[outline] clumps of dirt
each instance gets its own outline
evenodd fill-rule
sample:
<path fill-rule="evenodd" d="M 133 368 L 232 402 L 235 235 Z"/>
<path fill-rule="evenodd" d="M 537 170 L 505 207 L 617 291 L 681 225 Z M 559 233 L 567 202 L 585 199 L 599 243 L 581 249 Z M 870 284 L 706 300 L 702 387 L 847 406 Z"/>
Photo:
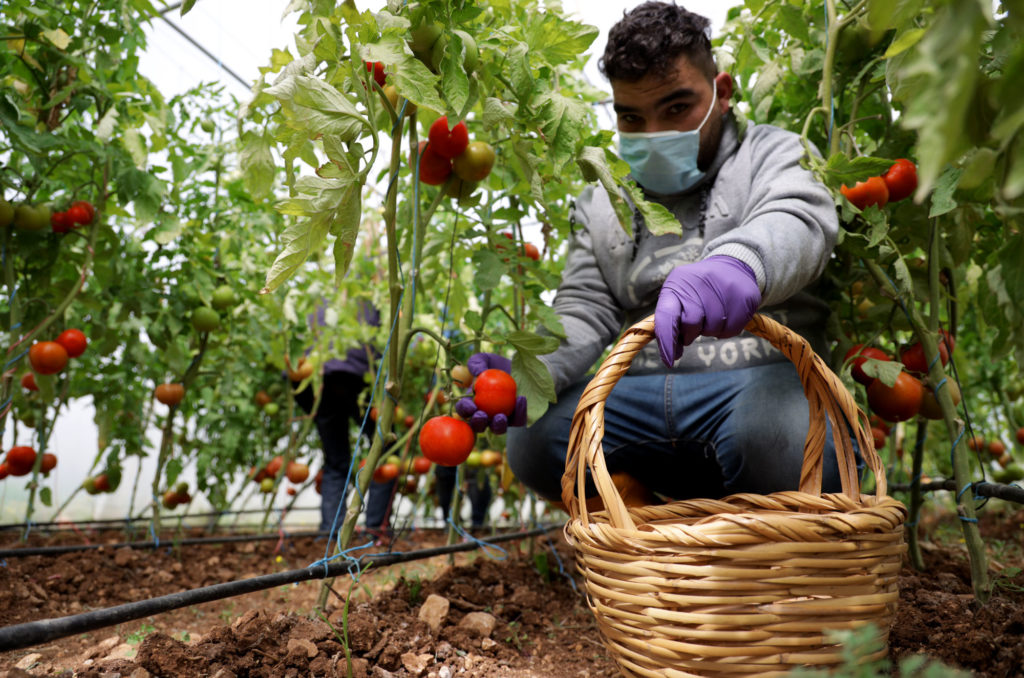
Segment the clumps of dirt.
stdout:
<path fill-rule="evenodd" d="M 970 571 L 965 552 L 938 548 L 926 543 L 922 545 L 927 572 L 919 572 L 905 566 L 900 577 L 900 603 L 890 634 L 890 656 L 895 661 L 912 654 L 925 654 L 950 666 L 970 670 L 976 678 L 1018 678 L 1024 676 L 1024 572 L 1018 570 L 996 577 L 997 584 L 989 601 L 983 605 L 978 604 L 972 590 Z"/>
<path fill-rule="evenodd" d="M 188 644 L 161 633 L 152 633 L 143 640 L 134 659 L 104 659 L 75 673 L 84 678 L 97 678 L 115 672 L 128 676 L 142 668 L 150 674 L 169 678 L 203 676 L 226 678 L 233 676 L 348 676 L 356 678 L 387 678 L 460 676 L 465 678 L 546 676 L 552 678 L 617 676 L 618 669 L 600 644 L 592 616 L 566 577 L 561 576 L 551 552 L 538 551 L 534 558 L 516 554 L 501 562 L 480 558 L 468 565 L 449 568 L 433 581 L 400 578 L 394 587 L 365 602 L 349 606 L 336 597 L 325 618 L 311 619 L 291 613 L 272 614 L 256 609 Z"/>

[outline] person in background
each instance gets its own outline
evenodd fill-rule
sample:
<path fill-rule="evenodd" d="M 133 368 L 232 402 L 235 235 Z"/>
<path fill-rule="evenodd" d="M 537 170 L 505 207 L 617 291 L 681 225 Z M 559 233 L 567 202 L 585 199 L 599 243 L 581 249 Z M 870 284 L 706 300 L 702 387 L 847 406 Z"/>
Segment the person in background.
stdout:
<path fill-rule="evenodd" d="M 806 151 L 798 135 L 765 124 L 741 128 L 729 107 L 735 89 L 730 74 L 718 71 L 711 48 L 709 20 L 674 4 L 648 1 L 629 12 L 611 29 L 600 67 L 611 83 L 621 154 L 647 199 L 666 207 L 679 222 L 681 233 L 656 235 L 635 210 L 630 231 L 622 229 L 604 187 L 590 186 L 579 196 L 569 217 L 573 232 L 562 279 L 553 304 L 567 335 L 555 352 L 542 357 L 554 381 L 559 401 L 531 427 L 509 431 L 508 460 L 515 474 L 542 497 L 558 502 L 572 417 L 595 361 L 623 329 L 653 313 L 656 339 L 640 352 L 606 400 L 603 448 L 610 476 L 627 504 L 640 505 L 666 498 L 718 497 L 737 492 L 767 493 L 797 488 L 808 421 L 808 407 L 795 367 L 766 341 L 741 332 L 756 310 L 771 316 L 807 338 L 820 355 L 826 348 L 824 329 L 829 308 L 812 293 L 838 239 L 838 220 L 832 195 L 801 163 Z M 825 452 L 824 491 L 838 490 L 838 470 L 829 434 Z"/>
<path fill-rule="evenodd" d="M 344 358 L 333 358 L 326 361 L 322 367 L 323 391 L 313 418 L 320 438 L 324 456 L 323 475 L 321 483 L 321 510 L 320 531 L 325 532 L 331 529 L 337 515 L 337 530 L 344 523 L 347 509 L 347 497 L 343 496 L 346 484 L 355 487 L 355 475 L 348 479 L 352 456 L 351 432 L 352 424 L 361 425 L 363 420 L 359 404 L 360 395 L 368 388 L 367 377 L 371 372 L 376 353 L 370 346 L 355 346 L 348 349 Z M 387 483 L 371 483 L 365 502 L 365 526 L 370 533 L 380 532 L 386 521 L 394 486 L 394 481 Z M 307 414 L 311 413 L 315 400 L 315 393 L 310 385 L 294 395 L 296 402 Z M 359 321 L 374 327 L 380 326 L 380 314 L 373 306 L 365 305 L 360 309 Z M 309 318 L 311 327 L 325 325 L 326 301 Z M 361 427 L 356 436 L 373 434 Z M 293 393 L 299 382 L 292 382 Z M 373 422 L 367 421 L 367 428 L 373 427 Z"/>

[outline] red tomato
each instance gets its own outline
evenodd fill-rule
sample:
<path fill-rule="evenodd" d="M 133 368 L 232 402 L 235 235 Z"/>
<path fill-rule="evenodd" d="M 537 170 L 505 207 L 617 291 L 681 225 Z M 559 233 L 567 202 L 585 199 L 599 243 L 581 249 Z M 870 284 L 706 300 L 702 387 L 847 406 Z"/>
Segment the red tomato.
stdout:
<path fill-rule="evenodd" d="M 926 359 L 923 347 L 919 341 L 911 346 L 901 350 L 901 360 L 908 371 L 922 374 L 927 373 L 929 369 L 929 365 Z M 946 345 L 941 336 L 938 348 L 941 361 L 943 365 L 948 364 L 949 356 Z"/>
<path fill-rule="evenodd" d="M 880 208 L 885 207 L 889 198 L 888 189 L 884 180 L 876 176 L 856 184 L 853 188 L 849 188 L 844 184 L 840 190 L 843 196 L 858 209 L 863 210 L 872 205 L 876 205 Z"/>
<path fill-rule="evenodd" d="M 66 219 L 70 226 L 79 225 L 83 225 L 87 224 L 92 220 L 89 212 L 83 205 L 76 203 L 71 206 L 66 212 Z"/>
<path fill-rule="evenodd" d="M 295 461 L 291 461 L 286 468 L 286 476 L 292 483 L 299 484 L 305 481 L 309 475 L 309 469 L 307 465 L 303 463 Z"/>
<path fill-rule="evenodd" d="M 445 158 L 452 159 L 464 152 L 469 143 L 468 130 L 463 120 L 449 130 L 447 116 L 441 116 L 431 125 L 428 136 L 429 146 L 438 154 Z"/>
<path fill-rule="evenodd" d="M 529 258 L 535 261 L 540 261 L 540 254 L 539 250 L 535 244 L 531 243 L 526 243 L 524 246 L 524 254 Z"/>
<path fill-rule="evenodd" d="M 65 348 L 69 357 L 74 358 L 83 354 L 87 347 L 88 343 L 87 339 L 83 332 L 77 329 L 67 329 L 57 337 L 56 342 Z"/>
<path fill-rule="evenodd" d="M 366 67 L 367 72 L 372 72 L 373 78 L 380 87 L 384 87 L 386 83 L 386 76 L 384 64 L 381 62 L 364 62 Z"/>
<path fill-rule="evenodd" d="M 55 468 L 57 464 L 57 457 L 51 453 L 44 453 L 41 464 L 40 471 L 43 473 L 47 473 Z"/>
<path fill-rule="evenodd" d="M 185 392 L 183 384 L 177 383 L 165 383 L 158 385 L 155 389 L 154 394 L 157 400 L 165 405 L 172 406 L 178 405 L 183 399 Z"/>
<path fill-rule="evenodd" d="M 880 429 L 887 435 L 889 434 L 891 429 L 890 425 L 875 414 L 870 415 L 870 423 L 871 427 Z"/>
<path fill-rule="evenodd" d="M 1001 457 L 1006 451 L 1006 445 L 1002 441 L 998 440 L 994 440 L 988 443 L 988 450 L 990 454 L 994 457 Z"/>
<path fill-rule="evenodd" d="M 902 157 L 896 161 L 882 177 L 888 190 L 888 201 L 895 202 L 907 198 L 916 190 L 918 182 L 915 163 Z"/>
<path fill-rule="evenodd" d="M 21 382 L 22 387 L 29 391 L 38 391 L 39 389 L 34 376 L 33 372 L 26 372 L 21 378 Z"/>
<path fill-rule="evenodd" d="M 0 480 L 1 480 L 9 476 L 10 474 L 9 468 L 7 462 L 2 462 L 4 463 L 0 463 Z"/>
<path fill-rule="evenodd" d="M 95 211 L 93 205 L 87 201 L 77 201 L 72 204 L 72 207 L 80 207 L 85 210 L 87 218 L 85 222 L 77 222 L 83 225 L 91 223 L 95 217 Z"/>
<path fill-rule="evenodd" d="M 452 161 L 439 154 L 425 141 L 421 141 L 419 145 L 419 180 L 429 185 L 442 185 L 452 173 Z M 410 167 L 416 168 L 416 158 L 409 156 Z"/>
<path fill-rule="evenodd" d="M 373 477 L 374 481 L 378 483 L 385 483 L 394 480 L 399 474 L 399 468 L 397 464 L 388 462 L 379 466 L 374 470 Z"/>
<path fill-rule="evenodd" d="M 844 358 L 844 363 L 853 360 L 851 374 L 854 380 L 865 385 L 869 385 L 874 379 L 863 372 L 862 366 L 866 360 L 870 358 L 881 361 L 890 361 L 891 359 L 887 354 L 878 348 L 870 347 L 866 347 L 862 344 L 855 344 L 847 353 Z"/>
<path fill-rule="evenodd" d="M 510 375 L 502 370 L 496 369 L 487 369 L 478 375 L 474 383 L 474 403 L 491 417 L 500 413 L 511 416 L 515 409 L 516 393 L 516 383 Z"/>
<path fill-rule="evenodd" d="M 25 446 L 15 446 L 10 449 L 6 458 L 6 462 L 10 475 L 15 476 L 24 476 L 31 472 L 36 460 L 36 452 L 33 447 Z"/>
<path fill-rule="evenodd" d="M 986 441 L 982 435 L 977 435 L 972 437 L 967 440 L 967 447 L 974 451 L 979 451 L 986 449 L 987 445 Z"/>
<path fill-rule="evenodd" d="M 56 212 L 51 215 L 50 221 L 51 227 L 53 232 L 62 234 L 71 231 L 74 225 L 69 216 L 68 212 Z"/>
<path fill-rule="evenodd" d="M 881 380 L 875 379 L 868 387 L 867 391 L 869 407 L 885 420 L 895 422 L 908 420 L 912 418 L 918 413 L 923 395 L 923 387 L 920 381 L 905 372 L 901 372 L 892 388 L 886 386 Z"/>
<path fill-rule="evenodd" d="M 951 333 L 944 329 L 939 330 L 940 337 L 939 341 L 940 345 L 945 347 L 947 351 L 947 355 L 952 355 L 956 342 L 955 338 Z"/>
<path fill-rule="evenodd" d="M 432 465 L 431 461 L 424 456 L 417 456 L 413 459 L 412 468 L 415 473 L 420 475 L 428 473 Z"/>
<path fill-rule="evenodd" d="M 267 465 L 266 468 L 269 477 L 276 477 L 282 466 L 284 461 L 282 456 L 278 455 L 273 458 Z"/>
<path fill-rule="evenodd" d="M 415 425 L 416 421 L 415 416 L 411 415 L 406 415 L 403 419 L 403 425 L 407 428 L 411 428 Z"/>
<path fill-rule="evenodd" d="M 871 431 L 875 449 L 879 449 L 885 446 L 887 436 L 885 431 L 877 427 L 872 427 Z"/>
<path fill-rule="evenodd" d="M 94 479 L 94 485 L 95 489 L 99 492 L 106 492 L 110 490 L 110 483 L 106 473 L 97 475 Z"/>
<path fill-rule="evenodd" d="M 33 344 L 29 351 L 29 359 L 33 369 L 37 373 L 45 375 L 57 373 L 65 367 L 68 361 L 68 353 L 65 348 L 55 341 L 45 341 Z"/>
<path fill-rule="evenodd" d="M 430 461 L 446 466 L 457 466 L 467 459 L 475 443 L 475 435 L 468 423 L 459 419 L 443 415 L 433 417 L 426 422 L 420 430 L 419 439 L 419 444 L 424 456 Z"/>

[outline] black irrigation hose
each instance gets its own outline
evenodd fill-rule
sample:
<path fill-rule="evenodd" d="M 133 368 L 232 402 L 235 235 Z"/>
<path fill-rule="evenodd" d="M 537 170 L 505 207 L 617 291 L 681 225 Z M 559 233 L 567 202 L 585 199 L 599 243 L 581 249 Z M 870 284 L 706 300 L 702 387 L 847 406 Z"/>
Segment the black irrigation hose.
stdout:
<path fill-rule="evenodd" d="M 98 519 L 78 522 L 74 521 L 31 522 L 31 525 L 24 523 L 4 524 L 0 525 L 0 531 L 18 529 L 56 527 L 69 529 L 69 525 L 78 528 L 95 525 L 121 524 L 139 522 L 147 522 L 152 518 L 148 515 L 131 518 Z M 244 510 L 233 510 L 217 511 L 189 514 L 184 516 L 185 519 L 215 517 L 239 514 L 263 514 L 266 509 L 248 509 Z M 296 507 L 288 510 L 288 513 L 310 511 L 319 511 L 320 507 Z"/>
<path fill-rule="evenodd" d="M 227 543 L 243 541 L 262 541 L 277 540 L 283 538 L 279 533 L 258 535 L 253 534 L 243 535 L 231 535 L 216 537 L 202 537 L 175 539 L 169 538 L 159 541 L 141 541 L 116 543 L 80 544 L 37 547 L 23 547 L 0 550 L 0 558 L 6 558 L 42 555 L 54 555 L 105 548 L 116 549 L 127 547 L 135 549 L 169 547 L 184 545 Z M 284 538 L 290 539 L 325 536 L 330 533 L 313 531 L 311 532 L 285 532 Z"/>
<path fill-rule="evenodd" d="M 29 622 L 0 628 L 0 652 L 15 650 L 186 607 L 294 583 L 316 579 L 343 576 L 349 573 L 348 562 L 341 560 L 325 565 L 319 565 L 208 586 L 140 601 L 63 617 Z M 375 567 L 385 566 L 480 548 L 480 541 L 469 542 L 403 553 L 371 554 L 364 558 Z M 554 529 L 561 529 L 561 525 L 553 525 L 522 532 L 493 536 L 486 543 L 520 540 L 544 534 Z"/>
<path fill-rule="evenodd" d="M 996 498 L 1017 503 L 1024 504 L 1024 488 L 1017 485 L 1013 485 L 981 481 L 972 484 L 974 494 L 978 496 Z M 959 491 L 954 479 L 938 479 L 921 484 L 921 491 L 931 491 L 940 490 Z M 910 491 L 911 483 L 889 484 L 890 491 Z"/>

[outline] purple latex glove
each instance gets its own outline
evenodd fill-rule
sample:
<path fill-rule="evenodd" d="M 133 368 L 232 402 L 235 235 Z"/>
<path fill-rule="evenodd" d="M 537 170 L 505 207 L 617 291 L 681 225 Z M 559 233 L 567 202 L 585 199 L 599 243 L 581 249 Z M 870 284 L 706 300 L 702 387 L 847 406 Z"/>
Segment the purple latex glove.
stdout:
<path fill-rule="evenodd" d="M 655 313 L 655 332 L 663 362 L 670 367 L 683 355 L 683 348 L 693 342 L 698 335 L 726 338 L 739 334 L 754 314 L 761 302 L 761 294 L 753 271 L 747 264 L 731 256 L 718 255 L 695 263 L 678 266 L 669 273 L 660 291 Z"/>
<path fill-rule="evenodd" d="M 464 396 L 455 404 L 455 410 L 458 415 L 464 419 L 468 420 L 478 409 L 472 397 Z"/>
<path fill-rule="evenodd" d="M 499 435 L 506 433 L 509 424 L 507 416 L 502 413 L 498 413 L 491 417 L 489 426 L 492 432 Z"/>
<path fill-rule="evenodd" d="M 478 410 L 470 416 L 468 422 L 471 429 L 476 433 L 482 433 L 488 426 L 490 422 L 490 418 L 488 417 L 487 413 L 482 410 Z"/>
<path fill-rule="evenodd" d="M 525 396 L 517 396 L 515 408 L 512 415 L 509 420 L 509 426 L 525 426 L 527 422 L 527 400 Z"/>
<path fill-rule="evenodd" d="M 474 378 L 487 369 L 499 369 L 507 373 L 511 374 L 511 361 L 504 357 L 494 353 L 482 353 L 472 354 L 465 364 L 470 371 Z"/>

